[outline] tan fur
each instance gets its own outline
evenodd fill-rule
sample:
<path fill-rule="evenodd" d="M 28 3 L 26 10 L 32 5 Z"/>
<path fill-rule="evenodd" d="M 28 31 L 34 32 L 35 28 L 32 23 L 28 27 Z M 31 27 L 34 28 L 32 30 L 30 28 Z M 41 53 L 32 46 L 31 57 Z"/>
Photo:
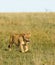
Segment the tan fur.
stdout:
<path fill-rule="evenodd" d="M 28 50 L 28 42 L 31 40 L 29 40 L 31 35 L 32 34 L 28 33 L 23 34 L 25 33 L 21 34 L 14 34 L 16 33 L 12 34 L 11 33 L 9 43 L 8 47 L 11 52 L 11 48 L 13 44 L 19 45 L 21 50 L 21 52 L 27 52 Z"/>

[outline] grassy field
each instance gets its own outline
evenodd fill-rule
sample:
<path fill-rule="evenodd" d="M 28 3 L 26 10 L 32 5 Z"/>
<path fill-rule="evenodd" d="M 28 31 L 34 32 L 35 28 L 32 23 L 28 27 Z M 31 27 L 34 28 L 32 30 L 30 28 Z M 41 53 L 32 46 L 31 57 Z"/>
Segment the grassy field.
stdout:
<path fill-rule="evenodd" d="M 55 65 L 55 13 L 49 13 L 45 12 L 47 13 L 0 13 L 0 65 Z M 8 51 L 8 47 L 7 47 L 9 43 L 9 36 L 11 32 L 21 33 L 26 32 L 31 32 L 31 41 L 29 45 L 29 48 L 30 52 L 24 53 L 19 52 L 19 48 L 14 45 L 13 44 L 12 51 Z"/>

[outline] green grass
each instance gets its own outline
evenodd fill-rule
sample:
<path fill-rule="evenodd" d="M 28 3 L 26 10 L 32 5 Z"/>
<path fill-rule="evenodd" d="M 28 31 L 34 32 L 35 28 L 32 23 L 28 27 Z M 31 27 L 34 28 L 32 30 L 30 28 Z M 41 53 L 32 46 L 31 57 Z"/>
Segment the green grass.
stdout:
<path fill-rule="evenodd" d="M 0 13 L 0 65 L 55 65 L 55 13 L 51 13 L 52 12 L 48 13 Z M 29 45 L 29 52 L 25 53 L 23 53 L 19 52 L 19 48 L 14 45 L 15 46 L 13 46 L 11 51 L 8 51 L 8 47 L 7 47 L 9 43 L 9 36 L 11 32 L 21 33 L 26 32 L 31 32 L 31 41 Z"/>

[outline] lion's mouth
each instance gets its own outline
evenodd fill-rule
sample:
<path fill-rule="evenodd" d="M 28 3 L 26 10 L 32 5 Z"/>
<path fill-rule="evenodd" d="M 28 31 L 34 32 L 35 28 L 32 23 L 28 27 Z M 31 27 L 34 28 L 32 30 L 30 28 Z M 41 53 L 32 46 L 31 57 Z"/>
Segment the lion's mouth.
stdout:
<path fill-rule="evenodd" d="M 29 39 L 25 39 L 25 41 L 29 43 L 31 41 Z"/>
<path fill-rule="evenodd" d="M 24 41 L 29 43 L 30 41 L 31 40 L 23 37 L 23 39 Z"/>

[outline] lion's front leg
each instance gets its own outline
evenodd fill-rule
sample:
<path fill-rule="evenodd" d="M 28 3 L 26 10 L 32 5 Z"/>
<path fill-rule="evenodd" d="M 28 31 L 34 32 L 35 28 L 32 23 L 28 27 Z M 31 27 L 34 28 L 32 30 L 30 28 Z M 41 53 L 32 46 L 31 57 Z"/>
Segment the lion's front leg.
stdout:
<path fill-rule="evenodd" d="M 25 48 L 25 52 L 29 51 L 28 50 L 28 44 L 26 43 L 24 47 Z"/>
<path fill-rule="evenodd" d="M 21 52 L 25 52 L 24 49 L 24 44 L 23 40 L 20 44 Z"/>

